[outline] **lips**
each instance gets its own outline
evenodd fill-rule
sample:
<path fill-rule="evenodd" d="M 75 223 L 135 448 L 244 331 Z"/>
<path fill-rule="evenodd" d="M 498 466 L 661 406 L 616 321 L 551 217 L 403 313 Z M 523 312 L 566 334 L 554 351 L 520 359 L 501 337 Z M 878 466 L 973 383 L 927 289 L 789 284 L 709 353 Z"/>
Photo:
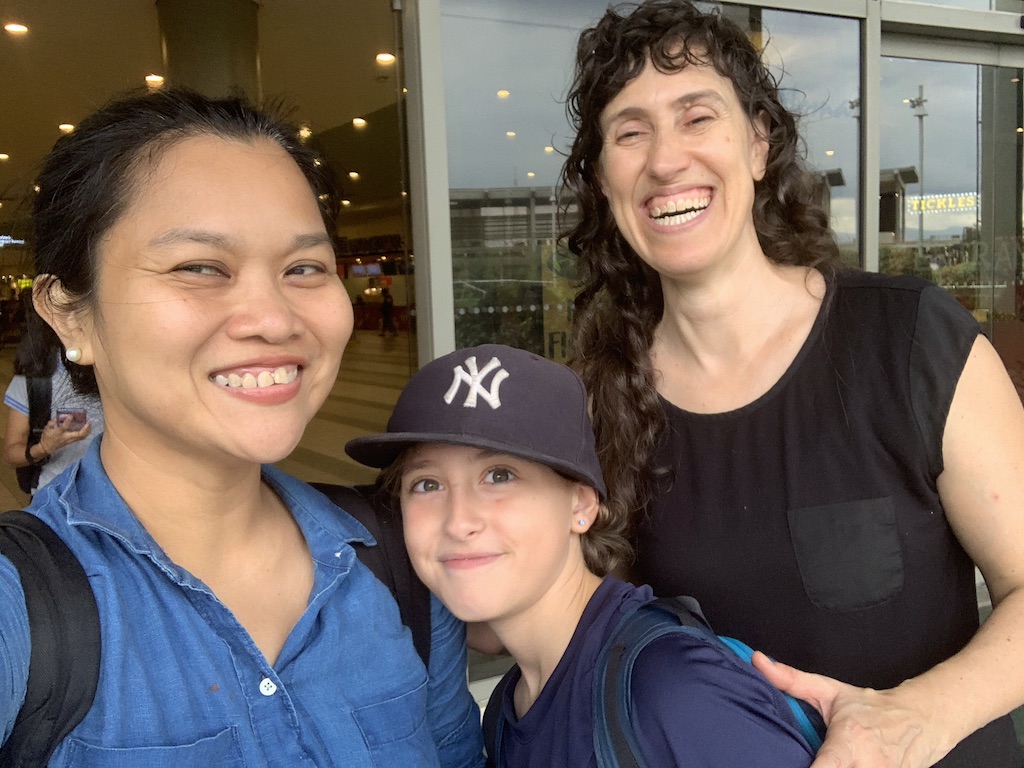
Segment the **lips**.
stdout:
<path fill-rule="evenodd" d="M 446 555 L 439 558 L 442 564 L 447 568 L 453 570 L 469 570 L 485 566 L 497 560 L 501 555 L 498 553 L 475 553 L 471 554 L 460 554 Z"/>

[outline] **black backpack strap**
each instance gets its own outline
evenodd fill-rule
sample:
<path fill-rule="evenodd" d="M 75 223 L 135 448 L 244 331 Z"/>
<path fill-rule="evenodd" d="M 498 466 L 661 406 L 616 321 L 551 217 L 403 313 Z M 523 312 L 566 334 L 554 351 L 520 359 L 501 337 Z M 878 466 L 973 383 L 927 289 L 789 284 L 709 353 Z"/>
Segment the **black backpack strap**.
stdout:
<path fill-rule="evenodd" d="M 40 442 L 41 436 L 50 417 L 52 398 L 52 381 L 50 377 L 28 376 L 26 382 L 30 429 L 26 449 Z M 16 475 L 19 486 L 23 492 L 31 494 L 38 484 L 41 471 L 41 464 L 30 464 L 23 467 L 16 467 Z"/>
<path fill-rule="evenodd" d="M 506 672 L 492 690 L 482 718 L 482 726 L 485 751 L 487 757 L 486 768 L 497 768 L 500 764 L 500 756 L 504 719 L 502 715 L 505 691 L 509 684 L 515 668 L 514 667 Z"/>
<path fill-rule="evenodd" d="M 49 420 L 52 402 L 52 381 L 50 377 L 26 376 L 30 429 L 29 446 L 38 443 L 42 433 Z"/>
<path fill-rule="evenodd" d="M 76 557 L 50 527 L 36 517 L 22 511 L 0 513 L 0 552 L 18 568 L 27 605 L 31 643 L 30 663 L 26 696 L 9 738 L 0 749 L 0 765 L 23 768 L 45 765 L 58 745 L 84 717 L 93 703 L 99 676 L 101 647 L 100 624 L 95 598 L 85 572 Z"/>
<path fill-rule="evenodd" d="M 431 619 L 430 594 L 413 570 L 405 545 L 398 511 L 390 508 L 387 495 L 374 486 L 366 485 L 353 487 L 318 483 L 312 483 L 314 487 L 366 527 L 377 542 L 377 546 L 368 546 L 359 542 L 351 542 L 361 562 L 392 592 L 398 605 L 403 623 L 410 629 L 415 647 L 425 666 L 429 666 L 431 635 Z"/>

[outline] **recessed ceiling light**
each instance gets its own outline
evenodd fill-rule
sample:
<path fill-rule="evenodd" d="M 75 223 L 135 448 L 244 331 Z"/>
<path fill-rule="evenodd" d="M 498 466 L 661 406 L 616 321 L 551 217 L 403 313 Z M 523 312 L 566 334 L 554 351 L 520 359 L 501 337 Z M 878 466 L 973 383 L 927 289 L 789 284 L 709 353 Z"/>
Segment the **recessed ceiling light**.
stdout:
<path fill-rule="evenodd" d="M 10 158 L 9 154 L 5 153 L 0 153 L 0 161 L 6 161 Z"/>
<path fill-rule="evenodd" d="M 536 176 L 535 172 L 534 172 L 530 171 L 532 172 L 527 172 L 527 177 L 529 178 L 533 178 Z"/>
<path fill-rule="evenodd" d="M 380 64 L 384 65 L 388 65 L 394 62 L 396 58 L 395 55 L 389 52 L 381 52 L 376 55 L 376 61 Z"/>
<path fill-rule="evenodd" d="M 75 127 L 73 124 L 67 123 L 61 123 L 58 127 L 61 132 L 65 133 L 69 133 L 73 131 Z"/>
<path fill-rule="evenodd" d="M 516 132 L 514 131 L 506 131 L 506 136 L 510 138 L 514 138 L 516 136 Z"/>
<path fill-rule="evenodd" d="M 352 120 L 353 125 L 357 128 L 362 128 L 366 127 L 367 123 L 366 119 L 359 117 L 357 117 Z"/>
<path fill-rule="evenodd" d="M 145 75 L 145 80 L 148 86 L 152 88 L 158 88 L 163 85 L 164 81 L 164 77 L 158 74 L 154 74 Z"/>
<path fill-rule="evenodd" d="M 833 156 L 834 156 L 835 152 L 834 150 L 826 150 L 825 154 L 830 157 Z"/>
<path fill-rule="evenodd" d="M 351 201 L 347 199 L 342 199 L 341 202 L 342 206 L 346 207 L 351 205 Z"/>
<path fill-rule="evenodd" d="M 360 175 L 359 173 L 355 171 L 351 171 L 348 175 L 350 179 L 354 180 L 355 181 L 360 179 Z"/>
<path fill-rule="evenodd" d="M 506 89 L 502 89 L 497 91 L 498 98 L 505 99 L 510 96 L 510 92 Z"/>
<path fill-rule="evenodd" d="M 19 35 L 26 34 L 29 28 L 25 25 L 20 23 L 13 22 L 5 24 L 4 28 L 9 34 Z"/>
<path fill-rule="evenodd" d="M 544 151 L 549 154 L 554 152 L 554 147 L 552 146 L 545 146 Z"/>

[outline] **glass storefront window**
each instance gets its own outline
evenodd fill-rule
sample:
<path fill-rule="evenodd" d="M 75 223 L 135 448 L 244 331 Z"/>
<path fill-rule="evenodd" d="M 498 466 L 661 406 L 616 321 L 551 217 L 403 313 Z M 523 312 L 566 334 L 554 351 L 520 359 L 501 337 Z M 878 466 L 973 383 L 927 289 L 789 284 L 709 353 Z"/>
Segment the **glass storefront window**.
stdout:
<path fill-rule="evenodd" d="M 557 248 L 557 235 L 566 223 L 555 218 L 561 163 L 573 138 L 563 110 L 578 32 L 596 22 L 608 5 L 600 0 L 543 3 L 536 0 L 441 0 L 447 123 L 456 343 L 460 347 L 488 341 L 504 342 L 560 360 L 565 360 L 572 303 L 573 261 Z M 822 201 L 828 208 L 845 257 L 859 264 L 857 215 L 859 152 L 856 100 L 859 93 L 859 24 L 857 20 L 705 2 L 715 6 L 746 29 L 765 54 L 782 85 L 787 106 L 799 113 L 810 166 L 820 172 Z"/>
<path fill-rule="evenodd" d="M 880 270 L 887 273 L 916 275 L 941 285 L 972 311 L 999 352 L 1020 393 L 1024 396 L 1024 281 L 1022 277 L 1022 182 L 1021 69 L 886 57 L 882 62 L 882 133 L 880 219 Z"/>

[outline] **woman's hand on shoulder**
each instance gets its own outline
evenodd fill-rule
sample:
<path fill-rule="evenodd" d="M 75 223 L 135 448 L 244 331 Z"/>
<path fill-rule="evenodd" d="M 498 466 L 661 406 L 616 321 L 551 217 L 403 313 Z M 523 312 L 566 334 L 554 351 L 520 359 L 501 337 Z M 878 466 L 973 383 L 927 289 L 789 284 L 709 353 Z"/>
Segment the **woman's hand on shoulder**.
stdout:
<path fill-rule="evenodd" d="M 751 662 L 780 690 L 811 703 L 822 715 L 828 728 L 825 740 L 810 768 L 927 768 L 946 755 L 953 745 L 943 745 L 944 737 L 927 707 L 916 706 L 911 703 L 912 697 L 899 689 L 881 691 L 853 686 L 822 675 L 808 673 L 770 659 L 761 652 L 756 652 Z"/>

